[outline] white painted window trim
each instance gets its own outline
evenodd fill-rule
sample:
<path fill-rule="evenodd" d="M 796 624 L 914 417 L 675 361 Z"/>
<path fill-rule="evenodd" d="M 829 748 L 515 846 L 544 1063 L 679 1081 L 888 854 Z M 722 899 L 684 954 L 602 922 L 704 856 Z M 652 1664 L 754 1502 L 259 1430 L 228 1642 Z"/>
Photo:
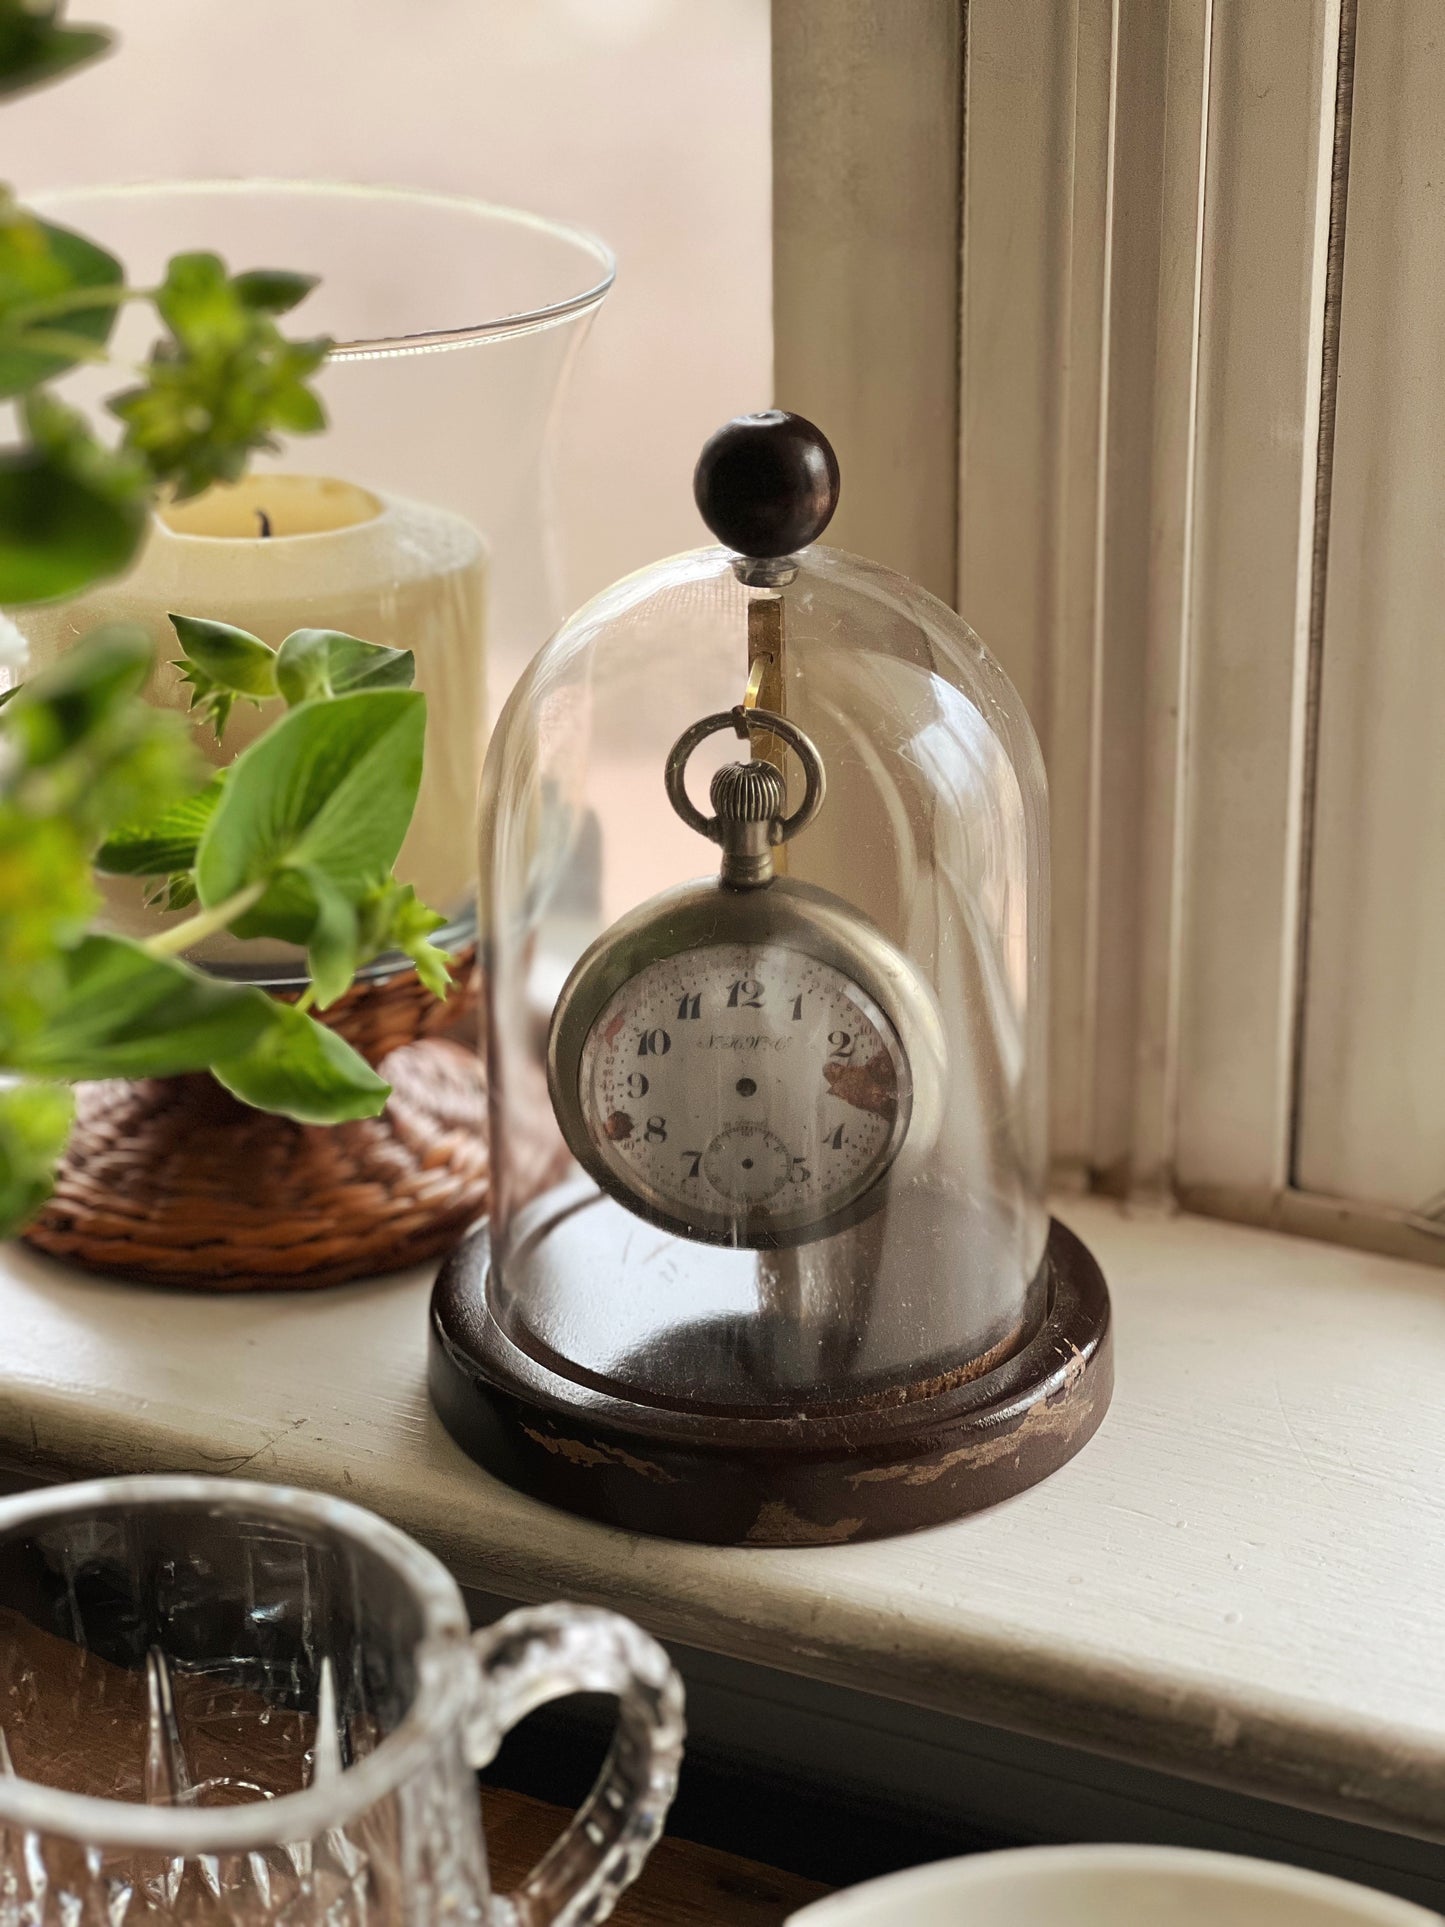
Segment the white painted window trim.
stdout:
<path fill-rule="evenodd" d="M 828 541 L 883 560 L 951 601 L 956 551 L 960 134 L 964 15 L 960 0 L 773 0 L 774 295 L 775 400 L 825 426 L 838 451 L 845 484 Z"/>
<path fill-rule="evenodd" d="M 975 0 L 969 10 L 959 596 L 1014 673 L 1034 689 L 1053 789 L 1057 870 L 1070 881 L 1056 896 L 1054 1051 L 1056 1154 L 1080 1179 L 1139 1194 L 1231 1186 L 1278 1195 L 1287 1172 L 1303 654 L 1319 356 L 1313 283 L 1323 268 L 1317 221 L 1298 213 L 1328 207 L 1322 82 L 1333 51 L 1330 18 L 1299 12 L 1252 0 L 1218 13 L 1204 0 L 1149 7 L 1120 0 L 1059 0 L 1050 11 Z M 998 467 L 998 440 L 1031 424 L 1055 513 L 1030 516 L 1028 497 L 1010 505 L 1007 542 L 973 511 Z M 1055 333 L 1044 360 L 1020 357 L 1021 328 L 988 325 L 1013 261 L 1034 247 Z M 1035 124 L 1012 112 L 1006 149 L 992 139 L 997 70 L 1010 60 Z M 1060 210 L 1061 232 L 1050 236 L 1015 218 L 1020 168 L 1034 172 L 1033 197 Z M 1052 604 L 1021 634 L 1015 583 L 1056 582 Z M 1261 91 L 1240 83 L 1239 66 L 1281 69 Z M 1267 157 L 1274 193 L 1258 192 Z"/>
<path fill-rule="evenodd" d="M 860 488 L 839 538 L 949 591 L 939 505 L 953 504 L 952 598 L 1009 670 L 1036 721 L 1049 765 L 1053 812 L 1052 1128 L 1059 1179 L 1445 1263 L 1445 1237 L 1421 1218 L 1303 1193 L 1292 1184 L 1312 737 L 1321 590 L 1317 509 L 1329 503 L 1328 327 L 1337 311 L 1340 230 L 1354 0 L 1339 1 L 1197 0 L 774 0 L 778 397 L 835 428 Z M 953 337 L 935 324 L 961 231 L 958 325 Z M 880 273 L 879 235 L 904 236 L 913 274 Z M 854 315 L 819 353 L 820 316 Z M 938 161 L 957 142 L 954 174 Z"/>

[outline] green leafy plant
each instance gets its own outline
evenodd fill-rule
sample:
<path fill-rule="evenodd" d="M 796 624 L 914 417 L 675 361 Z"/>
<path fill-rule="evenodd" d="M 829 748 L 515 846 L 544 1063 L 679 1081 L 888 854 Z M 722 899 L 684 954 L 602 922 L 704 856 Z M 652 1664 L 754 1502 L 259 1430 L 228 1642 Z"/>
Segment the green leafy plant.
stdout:
<path fill-rule="evenodd" d="M 312 999 L 324 1010 L 347 988 L 360 967 L 390 950 L 409 955 L 426 985 L 442 997 L 449 987 L 447 958 L 428 939 L 443 921 L 391 873 L 411 818 L 421 774 L 426 700 L 412 688 L 413 655 L 329 630 L 296 631 L 274 652 L 256 637 L 227 625 L 173 615 L 183 654 L 178 663 L 212 713 L 241 699 L 282 698 L 290 712 L 227 766 L 171 806 L 126 822 L 105 837 L 94 858 L 101 872 L 148 878 L 165 908 L 198 905 L 194 916 L 153 940 L 153 949 L 170 955 L 223 928 L 243 937 L 277 938 L 309 948 Z"/>
<path fill-rule="evenodd" d="M 449 988 L 448 957 L 429 940 L 443 920 L 392 874 L 420 786 L 426 699 L 410 687 L 411 655 L 331 632 L 301 631 L 278 651 L 236 630 L 235 668 L 222 664 L 214 624 L 173 617 L 188 669 L 205 678 L 208 700 L 255 698 L 262 655 L 284 714 L 225 769 L 209 772 L 180 717 L 138 700 L 153 661 L 149 637 L 127 624 L 97 630 L 0 708 L 0 1071 L 29 1080 L 0 1091 L 0 1227 L 10 1229 L 41 1202 L 70 1123 L 63 1081 L 111 1076 L 153 1077 L 207 1069 L 243 1102 L 317 1124 L 376 1114 L 389 1087 L 346 1043 L 308 1014 L 341 996 L 360 967 L 384 952 L 403 951 L 438 996 Z M 303 944 L 309 954 L 311 986 L 294 1006 L 190 968 L 179 954 L 218 930 Z M 191 907 L 191 914 L 141 943 L 93 929 L 96 872 L 149 878 L 161 903 Z M 288 653 L 313 665 L 304 680 L 277 674 Z"/>
<path fill-rule="evenodd" d="M 243 1102 L 313 1124 L 375 1115 L 389 1087 L 342 1038 L 315 1020 L 378 954 L 403 952 L 437 996 L 448 991 L 448 959 L 430 940 L 442 920 L 393 875 L 419 788 L 426 712 L 410 654 L 330 631 L 299 629 L 277 649 L 227 624 L 173 615 L 195 717 L 221 738 L 236 702 L 276 705 L 272 726 L 218 773 L 201 759 L 184 718 L 141 699 L 155 651 L 143 629 L 118 624 L 93 631 L 55 664 L 0 697 L 0 1234 L 21 1225 L 46 1197 L 72 1121 L 71 1081 L 208 1071 Z M 16 403 L 19 437 L 0 449 L 0 605 L 21 606 L 73 595 L 128 567 L 143 539 L 151 503 L 239 478 L 253 452 L 326 425 L 311 382 L 330 343 L 285 337 L 277 324 L 315 285 L 311 276 L 271 268 L 234 273 L 208 251 L 176 255 L 156 288 L 131 288 L 117 259 L 88 238 L 36 217 L 0 188 L 0 398 Z M 0 0 L 0 97 L 55 79 L 110 47 L 103 28 L 64 25 L 55 0 Z M 48 388 L 82 362 L 109 361 L 116 316 L 126 302 L 150 303 L 162 328 L 147 362 L 108 404 L 117 432 L 107 441 Z M 182 953 L 221 930 L 304 946 L 311 985 L 295 1004 L 191 968 Z M 143 878 L 157 907 L 189 913 L 141 943 L 93 927 L 100 900 L 96 873 Z M 20 668 L 20 632 L 0 615 L 0 670 Z"/>
<path fill-rule="evenodd" d="M 62 597 L 125 568 L 141 543 L 149 501 L 158 489 L 180 498 L 241 475 L 253 453 L 276 446 L 277 433 L 308 434 L 325 426 L 323 405 L 309 384 L 331 344 L 324 338 L 290 339 L 277 325 L 315 286 L 314 276 L 269 268 L 234 273 L 212 252 L 175 255 L 156 287 L 130 287 L 123 266 L 105 247 L 23 208 L 9 189 L 0 188 L 0 398 L 20 401 L 21 437 L 0 453 L 0 605 L 23 605 Z M 103 28 L 66 26 L 48 0 L 0 0 L 0 97 L 52 80 L 109 50 L 112 38 Z M 147 361 L 107 406 L 121 427 L 118 442 L 106 442 L 44 389 L 82 362 L 107 362 L 117 315 L 126 303 L 149 304 L 162 329 Z"/>

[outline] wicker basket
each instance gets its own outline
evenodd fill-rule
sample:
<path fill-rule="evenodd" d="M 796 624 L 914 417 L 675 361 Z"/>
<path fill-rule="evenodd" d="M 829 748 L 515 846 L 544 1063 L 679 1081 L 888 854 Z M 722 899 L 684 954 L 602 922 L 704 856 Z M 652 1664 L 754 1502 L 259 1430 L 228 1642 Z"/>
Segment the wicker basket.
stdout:
<path fill-rule="evenodd" d="M 33 1248 L 76 1265 L 146 1282 L 212 1290 L 308 1288 L 395 1269 L 439 1255 L 487 1210 L 489 1177 L 485 1077 L 477 1051 L 458 1040 L 476 1032 L 477 989 L 474 946 L 456 961 L 457 989 L 444 1003 L 433 998 L 409 968 L 379 980 L 358 983 L 328 1011 L 325 1019 L 386 1076 L 394 1091 L 380 1117 L 328 1127 L 308 1126 L 246 1108 L 205 1075 L 138 1081 L 111 1080 L 78 1086 L 76 1123 L 53 1196 L 24 1234 Z M 537 1121 L 542 1139 L 553 1129 L 549 1115 Z"/>

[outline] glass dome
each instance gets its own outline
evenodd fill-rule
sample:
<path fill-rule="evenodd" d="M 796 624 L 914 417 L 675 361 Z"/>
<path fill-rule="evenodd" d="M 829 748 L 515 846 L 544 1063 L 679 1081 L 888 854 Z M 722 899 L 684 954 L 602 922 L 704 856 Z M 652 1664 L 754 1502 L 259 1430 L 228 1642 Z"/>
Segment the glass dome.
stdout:
<path fill-rule="evenodd" d="M 670 558 L 619 583 L 575 614 L 533 662 L 504 711 L 487 758 L 481 833 L 493 1186 L 487 1313 L 518 1352 L 577 1387 L 678 1414 L 844 1414 L 896 1405 L 978 1380 L 1030 1345 L 1049 1310 L 1045 1068 L 1048 883 L 1047 789 L 1037 740 L 1015 690 L 965 621 L 921 588 L 852 555 L 817 547 L 768 563 L 713 546 Z M 712 894 L 696 946 L 629 1006 L 628 971 L 687 940 L 671 891 L 718 874 L 718 851 L 670 805 L 664 772 L 680 736 L 752 699 L 815 745 L 827 786 L 817 817 L 774 853 L 777 884 Z M 835 954 L 825 981 L 804 937 L 769 942 L 732 928 L 734 903 L 784 892 L 825 914 L 876 967 L 871 978 Z M 577 1069 L 553 1016 L 593 945 L 613 946 L 620 919 L 630 947 Z M 709 771 L 739 757 L 737 736 L 720 732 L 696 749 L 688 793 L 701 798 Z M 804 793 L 800 759 L 760 726 L 752 756 L 786 770 L 790 808 Z M 596 1157 L 567 1114 L 600 1102 Z"/>

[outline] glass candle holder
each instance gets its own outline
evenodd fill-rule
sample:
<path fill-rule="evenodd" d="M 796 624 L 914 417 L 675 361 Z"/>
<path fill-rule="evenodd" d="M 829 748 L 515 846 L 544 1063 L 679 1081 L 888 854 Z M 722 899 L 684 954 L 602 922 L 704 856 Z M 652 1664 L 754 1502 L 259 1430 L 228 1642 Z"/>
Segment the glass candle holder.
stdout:
<path fill-rule="evenodd" d="M 214 182 L 68 190 L 35 199 L 46 218 L 86 234 L 119 256 L 134 286 L 155 284 L 173 253 L 199 248 L 220 254 L 232 270 L 271 266 L 317 274 L 321 283 L 287 322 L 292 333 L 330 335 L 335 343 L 318 378 L 328 428 L 259 458 L 243 483 L 157 510 L 145 547 L 126 576 L 70 601 L 17 612 L 36 667 L 54 658 L 97 621 L 139 620 L 155 638 L 158 661 L 146 694 L 156 703 L 185 708 L 190 693 L 173 666 L 171 611 L 227 621 L 276 646 L 296 627 L 328 627 L 415 652 L 417 684 L 430 698 L 423 788 L 397 873 L 461 932 L 472 917 L 476 869 L 468 835 L 489 715 L 561 614 L 548 478 L 551 435 L 572 360 L 615 273 L 608 248 L 584 233 L 523 213 L 450 197 L 374 188 L 263 182 Z M 282 943 L 218 935 L 197 948 L 197 959 L 277 983 L 304 977 L 302 953 Z M 107 921 L 123 934 L 150 935 L 168 920 L 129 878 L 107 883 Z M 117 370 L 81 368 L 62 384 L 66 397 L 115 429 L 102 404 L 125 383 Z M 220 745 L 199 729 L 196 740 L 215 763 L 229 761 L 269 720 L 240 704 Z M 138 304 L 123 311 L 114 342 L 120 359 L 144 359 L 155 319 Z"/>

